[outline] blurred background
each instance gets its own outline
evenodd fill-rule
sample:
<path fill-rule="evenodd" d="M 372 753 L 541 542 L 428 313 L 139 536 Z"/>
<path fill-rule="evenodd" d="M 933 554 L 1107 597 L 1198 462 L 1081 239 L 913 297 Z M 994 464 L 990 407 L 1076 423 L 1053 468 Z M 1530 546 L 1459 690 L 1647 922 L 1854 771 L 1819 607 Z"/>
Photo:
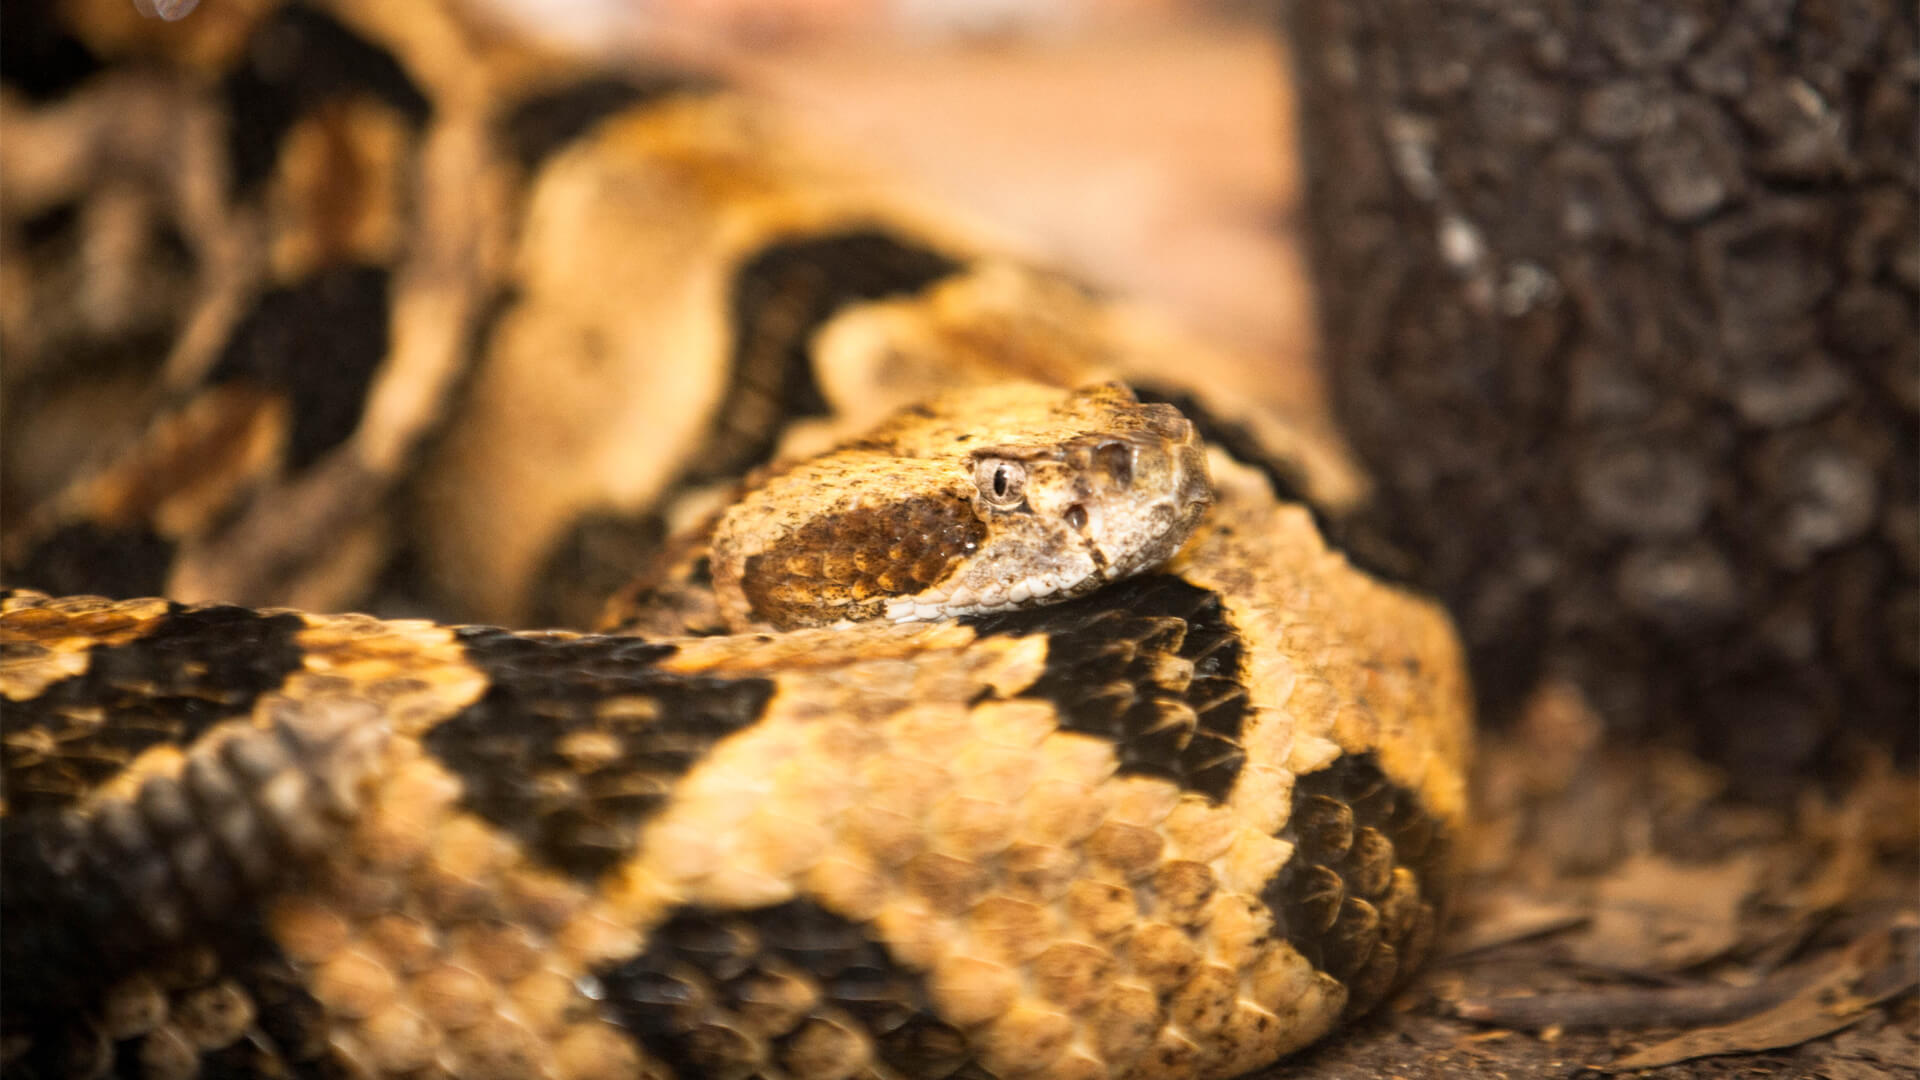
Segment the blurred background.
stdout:
<path fill-rule="evenodd" d="M 661 57 L 719 69 L 805 115 L 807 125 L 924 191 L 1018 234 L 1042 256 L 1095 283 L 1169 311 L 1191 328 L 1254 361 L 1248 389 L 1279 404 L 1297 403 L 1317 392 L 1310 368 L 1311 321 L 1294 227 L 1298 206 L 1292 102 L 1277 25 L 1277 3 L 1238 0 L 738 0 L 483 0 L 521 29 L 585 49 Z"/>

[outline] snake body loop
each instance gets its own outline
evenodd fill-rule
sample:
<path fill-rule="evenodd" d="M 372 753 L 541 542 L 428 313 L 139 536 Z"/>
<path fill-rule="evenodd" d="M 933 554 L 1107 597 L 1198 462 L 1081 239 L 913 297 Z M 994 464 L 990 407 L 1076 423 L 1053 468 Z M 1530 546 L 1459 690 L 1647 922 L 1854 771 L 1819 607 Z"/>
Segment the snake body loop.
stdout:
<path fill-rule="evenodd" d="M 1366 487 L 1336 442 L 1194 379 L 1207 348 L 1059 274 L 1003 255 L 974 231 L 795 133 L 767 106 L 696 75 L 579 62 L 473 25 L 454 4 L 229 2 L 163 25 L 111 4 L 69 21 L 57 5 L 9 5 L 7 36 L 39 59 L 0 71 L 0 255 L 6 475 L 0 606 L 0 1071 L 9 1077 L 225 1076 L 949 1078 L 1230 1077 L 1264 1066 L 1382 1001 L 1432 949 L 1464 803 L 1470 697 L 1457 638 L 1437 605 L 1396 584 L 1346 526 Z"/>

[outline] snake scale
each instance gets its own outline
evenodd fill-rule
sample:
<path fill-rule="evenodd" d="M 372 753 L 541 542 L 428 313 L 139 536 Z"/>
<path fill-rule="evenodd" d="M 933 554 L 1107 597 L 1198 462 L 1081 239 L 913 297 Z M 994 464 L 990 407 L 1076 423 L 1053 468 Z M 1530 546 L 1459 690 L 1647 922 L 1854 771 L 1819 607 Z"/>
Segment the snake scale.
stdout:
<path fill-rule="evenodd" d="M 1383 1000 L 1429 952 L 1446 897 L 1448 846 L 1462 823 L 1470 708 L 1459 643 L 1439 607 L 1394 582 L 1389 559 L 1344 523 L 1366 489 L 1335 440 L 1191 379 L 1205 348 L 796 136 L 769 107 L 697 74 L 565 57 L 453 6 L 219 2 L 164 25 L 117 1 L 6 6 L 0 153 L 7 514 L 0 647 L 5 813 L 0 820 L 0 1071 L 16 1077 L 1228 1077 L 1264 1066 Z"/>

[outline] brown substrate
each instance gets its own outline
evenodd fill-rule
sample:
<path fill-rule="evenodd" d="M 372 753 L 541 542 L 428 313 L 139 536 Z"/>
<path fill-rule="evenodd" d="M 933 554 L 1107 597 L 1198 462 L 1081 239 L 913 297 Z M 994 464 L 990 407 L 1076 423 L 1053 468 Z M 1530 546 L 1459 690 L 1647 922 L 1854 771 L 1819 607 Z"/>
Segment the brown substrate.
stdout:
<path fill-rule="evenodd" d="M 1759 808 L 1731 795 L 1727 773 L 1682 753 L 1624 752 L 1607 746 L 1598 717 L 1563 685 L 1536 697 L 1515 730 L 1489 740 L 1476 783 L 1479 822 L 1467 838 L 1460 904 L 1435 964 L 1387 1008 L 1319 1048 L 1255 1078 L 1595 1077 L 1617 1072 L 1663 1080 L 1789 1076 L 1852 1080 L 1913 1075 L 1920 1040 L 1920 781 L 1874 757 L 1854 762 L 1860 778 L 1841 794 L 1807 793 L 1780 806 Z"/>

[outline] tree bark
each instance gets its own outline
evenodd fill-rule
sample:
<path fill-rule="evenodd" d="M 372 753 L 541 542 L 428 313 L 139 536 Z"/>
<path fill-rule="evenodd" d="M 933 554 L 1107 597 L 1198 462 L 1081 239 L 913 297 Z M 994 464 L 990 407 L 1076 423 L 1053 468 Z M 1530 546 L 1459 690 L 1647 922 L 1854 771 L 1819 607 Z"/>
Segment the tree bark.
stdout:
<path fill-rule="evenodd" d="M 1485 713 L 1509 717 L 1543 678 L 1571 679 L 1623 734 L 1680 732 L 1741 779 L 1781 781 L 1809 765 L 1831 765 L 1852 732 L 1915 754 L 1920 620 L 1920 31 L 1915 5 L 1897 0 L 1294 0 L 1289 9 L 1308 184 L 1309 230 L 1334 404 L 1380 483 L 1380 526 L 1425 563 L 1419 576 L 1453 608 L 1468 642 Z"/>

